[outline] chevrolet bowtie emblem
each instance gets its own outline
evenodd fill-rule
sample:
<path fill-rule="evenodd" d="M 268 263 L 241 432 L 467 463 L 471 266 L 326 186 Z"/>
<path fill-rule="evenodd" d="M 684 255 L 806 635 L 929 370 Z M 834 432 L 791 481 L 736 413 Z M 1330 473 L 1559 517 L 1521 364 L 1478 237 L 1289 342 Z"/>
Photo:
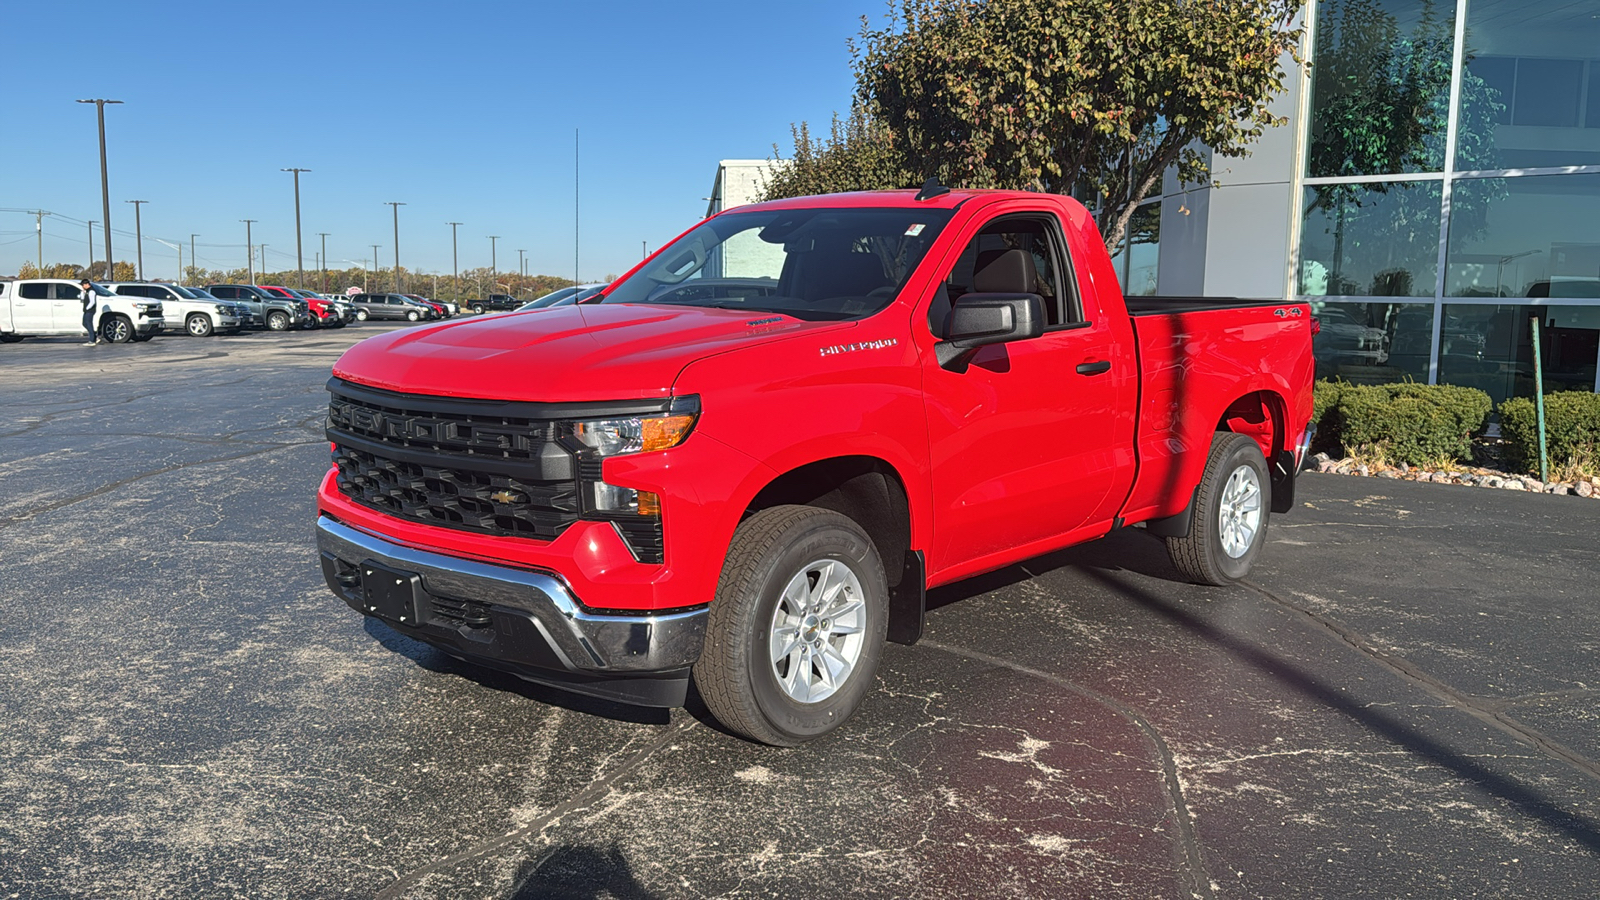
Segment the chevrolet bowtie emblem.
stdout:
<path fill-rule="evenodd" d="M 520 494 L 506 490 L 501 490 L 490 495 L 490 499 L 502 504 L 512 504 L 520 501 L 523 499 Z"/>

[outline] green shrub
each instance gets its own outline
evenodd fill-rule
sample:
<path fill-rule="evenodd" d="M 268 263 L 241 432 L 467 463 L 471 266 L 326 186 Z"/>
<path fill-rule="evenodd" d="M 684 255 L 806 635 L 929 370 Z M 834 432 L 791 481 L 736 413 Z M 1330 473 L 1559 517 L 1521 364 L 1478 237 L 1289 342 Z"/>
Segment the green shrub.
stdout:
<path fill-rule="evenodd" d="M 1600 396 L 1590 392 L 1575 391 L 1545 395 L 1545 408 L 1547 453 L 1551 468 L 1559 468 L 1585 458 L 1592 459 L 1600 452 Z M 1502 402 L 1499 407 L 1502 435 L 1507 441 L 1507 463 L 1523 471 L 1537 472 L 1539 463 L 1537 413 L 1533 399 L 1516 398 Z"/>
<path fill-rule="evenodd" d="M 1389 459 L 1414 465 L 1470 458 L 1471 436 L 1484 428 L 1493 403 L 1484 391 L 1454 386 L 1407 383 L 1366 386 L 1324 381 L 1314 386 L 1314 410 L 1319 430 L 1317 445 L 1340 453 L 1381 450 Z"/>

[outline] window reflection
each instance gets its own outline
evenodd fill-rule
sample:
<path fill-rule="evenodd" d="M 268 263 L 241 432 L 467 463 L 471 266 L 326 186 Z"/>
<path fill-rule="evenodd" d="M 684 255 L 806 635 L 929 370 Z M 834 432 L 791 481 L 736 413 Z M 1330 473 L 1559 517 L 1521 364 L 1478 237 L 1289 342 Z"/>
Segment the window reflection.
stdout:
<path fill-rule="evenodd" d="M 1313 342 L 1317 378 L 1334 378 L 1355 383 L 1384 383 L 1407 380 L 1427 382 L 1433 314 L 1433 304 L 1312 302 L 1313 315 L 1319 318 L 1320 330 Z"/>
<path fill-rule="evenodd" d="M 1446 297 L 1517 297 L 1600 298 L 1600 201 L 1600 174 L 1457 180 L 1453 189 L 1446 277 Z"/>
<path fill-rule="evenodd" d="M 1456 167 L 1459 171 L 1600 164 L 1600 96 L 1595 89 L 1600 80 L 1600 24 L 1594 3 L 1569 0 L 1470 0 L 1467 16 Z"/>
<path fill-rule="evenodd" d="M 1154 296 L 1157 292 L 1161 216 L 1161 203 L 1142 204 L 1136 211 L 1129 221 L 1127 265 L 1125 293 L 1131 296 Z"/>
<path fill-rule="evenodd" d="M 1535 390 L 1532 343 L 1532 319 L 1537 316 L 1541 322 L 1540 349 L 1545 393 L 1569 390 L 1594 390 L 1597 358 L 1600 354 L 1600 306 L 1550 307 L 1531 305 L 1489 305 L 1445 304 L 1443 331 L 1475 337 L 1471 340 L 1452 342 L 1446 338 L 1440 349 L 1439 382 L 1478 388 L 1487 392 L 1496 403 L 1511 397 L 1532 397 Z"/>
<path fill-rule="evenodd" d="M 1320 185 L 1307 188 L 1301 246 L 1300 293 L 1311 296 L 1368 296 L 1433 297 L 1435 288 L 1438 251 L 1441 184 L 1429 181 L 1358 185 Z"/>
<path fill-rule="evenodd" d="M 1314 54 L 1309 174 L 1314 177 L 1394 174 L 1442 171 L 1454 40 L 1454 1 L 1442 0 L 1327 0 L 1318 5 Z"/>

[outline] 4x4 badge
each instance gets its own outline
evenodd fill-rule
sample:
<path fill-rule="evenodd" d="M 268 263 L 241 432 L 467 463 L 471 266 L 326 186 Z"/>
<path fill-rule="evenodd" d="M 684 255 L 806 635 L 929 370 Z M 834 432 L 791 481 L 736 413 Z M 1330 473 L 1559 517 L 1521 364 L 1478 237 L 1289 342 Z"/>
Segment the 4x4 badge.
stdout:
<path fill-rule="evenodd" d="M 1302 310 L 1296 306 L 1291 308 L 1279 308 L 1274 311 L 1274 315 L 1280 318 L 1289 317 L 1289 316 L 1298 317 L 1302 316 Z"/>

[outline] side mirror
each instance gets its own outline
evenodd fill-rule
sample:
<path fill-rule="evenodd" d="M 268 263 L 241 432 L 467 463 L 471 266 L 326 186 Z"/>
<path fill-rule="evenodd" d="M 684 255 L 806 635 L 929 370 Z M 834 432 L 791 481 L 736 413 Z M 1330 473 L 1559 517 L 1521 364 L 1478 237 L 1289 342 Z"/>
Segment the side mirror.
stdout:
<path fill-rule="evenodd" d="M 940 366 L 955 371 L 964 371 L 972 351 L 984 346 L 1038 337 L 1044 332 L 1043 300 L 1036 294 L 973 293 L 960 297 L 947 317 L 946 339 L 935 346 L 937 360 Z"/>

